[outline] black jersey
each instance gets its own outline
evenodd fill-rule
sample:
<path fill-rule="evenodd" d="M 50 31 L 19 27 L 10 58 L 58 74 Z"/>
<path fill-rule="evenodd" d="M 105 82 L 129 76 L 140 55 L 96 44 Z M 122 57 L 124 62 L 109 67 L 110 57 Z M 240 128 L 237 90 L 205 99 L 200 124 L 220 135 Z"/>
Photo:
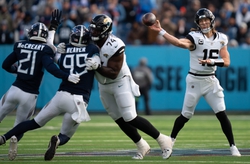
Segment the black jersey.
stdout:
<path fill-rule="evenodd" d="M 58 64 L 60 67 L 60 69 L 71 74 L 74 73 L 74 74 L 78 74 L 80 75 L 80 79 L 79 83 L 75 84 L 70 82 L 66 80 L 63 80 L 61 84 L 60 83 L 59 91 L 66 91 L 72 94 L 81 95 L 83 96 L 85 102 L 88 103 L 91 92 L 93 85 L 93 83 L 95 71 L 91 71 L 85 70 L 86 66 L 85 62 L 86 58 L 91 57 L 95 55 L 99 55 L 99 49 L 96 45 L 92 44 L 88 44 L 87 46 L 80 47 L 76 47 L 70 44 L 66 44 L 66 53 L 61 55 L 60 59 L 58 60 Z"/>
<path fill-rule="evenodd" d="M 30 93 L 39 94 L 39 89 L 44 73 L 44 68 L 50 73 L 57 77 L 65 80 L 68 78 L 69 74 L 62 71 L 59 68 L 54 62 L 53 58 L 55 54 L 50 46 L 45 43 L 34 41 L 19 41 L 14 44 L 13 52 L 5 59 L 2 65 L 2 68 L 9 72 L 13 73 L 17 73 L 16 81 L 12 84 L 26 92 Z M 18 64 L 16 68 L 17 69 L 13 69 L 13 65 L 17 62 Z"/>

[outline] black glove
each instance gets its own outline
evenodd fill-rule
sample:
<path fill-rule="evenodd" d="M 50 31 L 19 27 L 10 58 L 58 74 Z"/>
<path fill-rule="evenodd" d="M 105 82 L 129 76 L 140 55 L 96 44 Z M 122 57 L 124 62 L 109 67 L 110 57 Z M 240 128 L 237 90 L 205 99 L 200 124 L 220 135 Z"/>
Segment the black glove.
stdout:
<path fill-rule="evenodd" d="M 61 17 L 62 13 L 59 9 L 55 9 L 52 13 L 50 24 L 49 30 L 52 31 L 50 30 L 55 30 L 56 32 L 57 27 L 60 25 L 61 21 Z"/>

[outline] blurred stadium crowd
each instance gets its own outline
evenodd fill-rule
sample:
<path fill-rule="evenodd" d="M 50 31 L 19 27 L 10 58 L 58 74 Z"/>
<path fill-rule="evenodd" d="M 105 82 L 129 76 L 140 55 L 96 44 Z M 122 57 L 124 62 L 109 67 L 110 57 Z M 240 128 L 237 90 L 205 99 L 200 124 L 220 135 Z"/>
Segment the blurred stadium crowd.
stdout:
<path fill-rule="evenodd" d="M 216 30 L 225 33 L 229 39 L 229 47 L 250 47 L 250 0 L 166 0 L 0 0 L 0 27 L 0 44 L 12 44 L 16 41 L 26 39 L 26 30 L 34 23 L 39 21 L 49 26 L 52 10 L 56 8 L 62 10 L 63 16 L 63 21 L 57 31 L 55 39 L 55 44 L 62 42 L 67 43 L 70 32 L 75 25 L 82 24 L 88 27 L 89 21 L 96 15 L 102 13 L 109 15 L 113 20 L 113 33 L 119 37 L 128 45 L 146 45 L 150 44 L 157 45 L 168 45 L 168 43 L 160 36 L 156 33 L 148 30 L 141 22 L 141 16 L 148 12 L 153 12 L 161 22 L 162 27 L 171 34 L 172 34 L 179 38 L 186 36 L 190 30 L 191 27 L 197 27 L 194 23 L 194 18 L 196 11 L 200 8 L 205 7 L 212 11 L 216 18 Z"/>

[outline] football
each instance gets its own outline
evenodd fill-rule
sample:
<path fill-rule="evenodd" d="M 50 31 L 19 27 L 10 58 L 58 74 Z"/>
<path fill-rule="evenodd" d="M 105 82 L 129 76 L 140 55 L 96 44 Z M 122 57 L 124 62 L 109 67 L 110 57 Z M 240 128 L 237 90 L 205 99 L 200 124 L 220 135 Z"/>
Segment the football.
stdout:
<path fill-rule="evenodd" d="M 147 13 L 142 16 L 142 20 L 143 24 L 147 26 L 151 26 L 155 23 L 156 19 L 156 16 L 152 13 Z"/>

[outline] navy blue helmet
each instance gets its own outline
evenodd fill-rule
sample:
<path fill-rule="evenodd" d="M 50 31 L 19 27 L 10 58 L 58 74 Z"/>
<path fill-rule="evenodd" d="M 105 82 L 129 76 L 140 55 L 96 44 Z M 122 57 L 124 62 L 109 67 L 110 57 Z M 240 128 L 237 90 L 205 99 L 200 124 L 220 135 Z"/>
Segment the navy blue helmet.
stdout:
<path fill-rule="evenodd" d="M 48 34 L 48 28 L 42 23 L 38 23 L 40 22 L 33 24 L 28 30 L 28 36 L 29 40 L 34 40 L 38 41 L 47 42 Z"/>
<path fill-rule="evenodd" d="M 79 47 L 84 46 L 89 42 L 90 38 L 90 34 L 87 28 L 83 25 L 78 25 L 74 27 L 71 31 L 70 38 L 69 42 L 73 45 Z"/>

